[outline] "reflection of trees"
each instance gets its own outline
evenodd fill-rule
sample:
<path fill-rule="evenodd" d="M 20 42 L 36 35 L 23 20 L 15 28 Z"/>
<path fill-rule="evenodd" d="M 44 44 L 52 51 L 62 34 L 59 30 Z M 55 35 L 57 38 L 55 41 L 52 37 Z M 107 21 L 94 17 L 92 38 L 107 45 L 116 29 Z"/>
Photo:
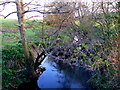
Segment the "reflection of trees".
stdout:
<path fill-rule="evenodd" d="M 71 84 L 70 79 L 67 75 L 63 74 L 64 75 L 63 78 L 62 77 L 60 84 L 62 89 L 63 88 L 70 88 Z"/>
<path fill-rule="evenodd" d="M 53 67 L 55 67 L 58 73 L 57 76 L 59 79 L 58 78 L 58 83 L 61 85 L 60 88 L 62 87 L 63 88 L 70 88 L 72 83 L 73 81 L 74 83 L 74 81 L 78 83 L 82 83 L 83 86 L 86 86 L 86 83 L 89 78 L 89 76 L 88 72 L 86 72 L 82 70 L 74 68 L 74 69 L 71 68 L 65 65 L 59 65 L 57 64 Z"/>
<path fill-rule="evenodd" d="M 61 70 L 57 75 L 58 79 L 58 83 L 60 84 L 60 88 L 70 88 L 71 84 L 69 76 L 66 75 L 68 74 L 64 74 Z M 60 74 L 59 75 L 59 73 L 60 73 Z"/>

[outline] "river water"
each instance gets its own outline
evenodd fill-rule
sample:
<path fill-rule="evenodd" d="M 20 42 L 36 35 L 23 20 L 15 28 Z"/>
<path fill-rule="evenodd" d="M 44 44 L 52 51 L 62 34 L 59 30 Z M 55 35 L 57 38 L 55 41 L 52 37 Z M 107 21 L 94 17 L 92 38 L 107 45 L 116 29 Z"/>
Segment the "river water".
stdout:
<path fill-rule="evenodd" d="M 42 89 L 49 88 L 67 88 L 72 89 L 76 88 L 86 90 L 91 90 L 89 86 L 87 85 L 87 81 L 90 77 L 89 73 L 81 68 L 75 68 L 65 67 L 65 65 L 58 65 L 50 59 L 51 58 L 46 57 L 42 64 L 41 65 L 41 66 L 46 68 L 46 72 L 45 70 L 40 77 L 39 77 L 37 81 L 38 87 Z"/>

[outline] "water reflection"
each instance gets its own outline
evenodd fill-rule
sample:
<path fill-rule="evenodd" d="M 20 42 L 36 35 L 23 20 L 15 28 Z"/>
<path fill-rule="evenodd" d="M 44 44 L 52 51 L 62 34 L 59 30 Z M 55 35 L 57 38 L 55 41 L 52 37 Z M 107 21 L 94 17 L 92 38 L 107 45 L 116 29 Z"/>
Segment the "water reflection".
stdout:
<path fill-rule="evenodd" d="M 81 70 L 83 69 L 79 69 L 77 68 L 73 69 L 65 65 L 58 66 L 58 65 L 47 57 L 46 56 L 45 62 L 42 63 L 42 66 L 46 67 L 46 71 L 44 71 L 42 75 L 39 78 L 37 82 L 40 89 L 41 88 L 80 88 L 84 89 L 83 88 L 88 90 L 89 89 L 90 89 L 87 85 L 86 83 L 89 78 L 89 76 L 88 72 Z"/>

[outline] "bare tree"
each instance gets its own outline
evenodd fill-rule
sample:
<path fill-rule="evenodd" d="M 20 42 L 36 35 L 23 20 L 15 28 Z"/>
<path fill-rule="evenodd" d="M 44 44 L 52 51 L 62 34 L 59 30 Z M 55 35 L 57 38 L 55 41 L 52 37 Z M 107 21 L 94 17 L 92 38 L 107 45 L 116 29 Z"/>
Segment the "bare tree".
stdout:
<path fill-rule="evenodd" d="M 32 57 L 32 52 L 30 52 L 30 49 L 29 51 L 26 38 L 25 25 L 26 27 L 25 14 L 27 13 L 38 12 L 36 13 L 43 14 L 60 14 L 69 13 L 69 11 L 58 12 L 54 11 L 49 12 L 41 11 L 40 8 L 42 8 L 40 4 L 37 3 L 33 4 L 32 3 L 33 0 L 31 2 L 27 3 L 23 3 L 23 0 L 16 0 L 14 1 L 2 1 L 0 2 L 0 6 L 3 6 L 3 10 L 0 11 L 3 11 L 5 6 L 6 5 L 12 3 L 14 3 L 16 6 L 16 11 L 14 11 L 10 13 L 5 16 L 4 15 L 0 15 L 0 16 L 4 16 L 2 17 L 6 18 L 12 14 L 17 13 L 18 21 L 18 27 L 20 32 L 20 36 L 22 41 L 22 45 L 25 58 L 26 68 L 30 70 L 27 71 L 30 71 L 31 74 L 28 74 L 32 76 L 33 75 L 34 77 L 35 73 L 35 70 L 38 65 L 39 64 L 43 61 L 43 58 L 40 62 L 40 63 L 38 63 L 39 59 L 42 55 L 45 55 L 45 50 L 42 51 L 42 53 L 37 53 L 38 56 L 36 57 L 35 62 L 33 56 Z M 29 7 L 32 5 L 32 8 Z"/>
<path fill-rule="evenodd" d="M 22 44 L 24 52 L 24 53 L 26 60 L 29 60 L 30 59 L 29 54 L 28 46 L 26 40 L 25 27 L 25 15 L 23 14 L 24 10 L 23 0 L 17 0 L 16 5 L 17 11 L 18 21 L 18 25 L 20 33 L 21 38 L 22 40 Z"/>
<path fill-rule="evenodd" d="M 62 20 L 63 21 L 65 19 L 67 20 L 64 21 L 64 25 L 65 27 L 66 23 L 70 22 L 70 19 L 71 21 L 74 17 L 75 16 L 73 12 L 74 6 L 73 8 L 74 4 L 75 3 L 67 2 L 68 3 L 64 2 L 54 2 L 50 4 L 55 6 L 52 7 L 47 9 L 49 10 L 47 11 L 56 12 L 64 12 L 68 11 L 71 13 L 58 14 L 60 13 L 53 14 L 49 14 L 45 15 L 44 19 L 47 23 L 48 24 L 58 25 L 59 26 Z M 69 19 L 66 19 L 66 17 L 68 17 L 69 15 Z"/>

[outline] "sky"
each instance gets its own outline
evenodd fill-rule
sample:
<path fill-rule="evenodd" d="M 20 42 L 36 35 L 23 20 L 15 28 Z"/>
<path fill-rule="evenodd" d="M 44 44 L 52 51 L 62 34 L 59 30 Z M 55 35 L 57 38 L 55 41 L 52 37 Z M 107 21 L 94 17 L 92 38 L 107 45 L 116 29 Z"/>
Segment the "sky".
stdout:
<path fill-rule="evenodd" d="M 7 6 L 6 4 L 5 10 L 1 12 L 0 13 L 1 14 L 5 16 L 11 12 L 16 11 L 16 5 L 14 4 L 8 4 Z M 50 2 L 53 2 L 55 0 L 33 0 L 35 1 L 39 1 L 38 4 L 40 2 L 41 5 L 44 5 L 45 1 L 46 3 Z M 15 13 L 7 17 L 9 19 L 17 19 L 17 14 Z M 32 0 L 23 0 L 25 4 L 26 3 L 27 3 L 31 1 Z M 30 14 L 28 14 L 27 13 L 26 18 L 30 16 Z M 32 13 L 33 16 L 33 14 L 37 15 L 39 13 Z M 11 1 L 16 1 L 14 0 L 8 0 Z M 0 18 L 3 18 L 1 15 Z M 42 16 L 41 14 L 41 18 L 42 20 Z M 0 8 L 2 8 L 1 6 Z M 34 3 L 34 2 L 33 1 L 33 3 Z M 43 8 L 42 7 L 42 9 L 43 9 Z"/>
<path fill-rule="evenodd" d="M 92 1 L 97 2 L 103 1 L 102 0 L 34 0 L 33 4 L 35 1 L 37 1 L 37 3 L 41 3 L 39 4 L 44 5 L 44 3 L 47 3 L 56 1 L 69 2 L 74 2 L 79 1 L 91 3 Z M 16 6 L 13 4 L 9 4 L 4 8 L 6 9 L 2 12 L 0 14 L 5 15 L 6 15 L 11 12 L 16 11 Z M 8 17 L 6 18 L 13 19 L 17 19 L 17 14 L 13 14 Z M 117 0 L 103 0 L 104 2 L 111 1 L 109 2 L 115 1 Z M 31 14 L 31 13 L 30 13 L 26 15 L 26 19 L 27 18 L 32 15 Z M 29 2 L 32 0 L 22 0 L 25 2 Z M 33 16 L 34 14 L 37 15 L 39 14 L 37 13 L 32 13 Z M 41 16 L 40 15 L 39 19 L 42 19 L 42 13 Z M 14 0 L 10 0 L 8 1 L 12 1 Z M 1 15 L 0 18 L 2 18 Z M 0 8 L 2 8 L 1 6 Z M 41 9 L 43 9 L 42 7 Z"/>

